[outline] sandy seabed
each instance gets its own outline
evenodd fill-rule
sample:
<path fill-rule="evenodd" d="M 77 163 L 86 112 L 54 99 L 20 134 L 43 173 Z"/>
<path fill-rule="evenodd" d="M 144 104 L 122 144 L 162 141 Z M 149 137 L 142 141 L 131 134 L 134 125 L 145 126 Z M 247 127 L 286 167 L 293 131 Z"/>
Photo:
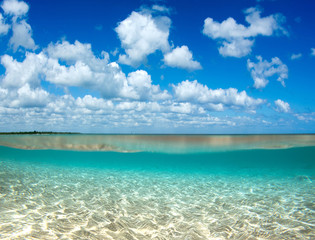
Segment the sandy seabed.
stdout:
<path fill-rule="evenodd" d="M 195 239 L 315 239 L 315 186 L 309 176 L 278 176 L 270 174 L 223 174 L 188 174 L 141 171 L 123 171 L 89 168 L 48 166 L 29 163 L 20 163 L 13 161 L 0 161 L 0 239 L 7 239 Z"/>

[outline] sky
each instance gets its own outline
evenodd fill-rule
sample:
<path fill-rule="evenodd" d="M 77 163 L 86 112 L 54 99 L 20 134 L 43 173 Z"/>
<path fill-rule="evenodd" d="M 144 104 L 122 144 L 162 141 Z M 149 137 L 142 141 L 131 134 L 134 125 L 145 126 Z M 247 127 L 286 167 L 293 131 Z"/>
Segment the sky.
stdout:
<path fill-rule="evenodd" d="M 160 133 L 225 134 L 276 133 L 315 133 L 315 30 L 315 2 L 307 0 L 210 0 L 155 1 L 149 0 L 93 0 L 87 1 L 75 0 L 28 0 L 2 0 L 0 4 L 0 131 L 70 131 L 88 133 Z"/>

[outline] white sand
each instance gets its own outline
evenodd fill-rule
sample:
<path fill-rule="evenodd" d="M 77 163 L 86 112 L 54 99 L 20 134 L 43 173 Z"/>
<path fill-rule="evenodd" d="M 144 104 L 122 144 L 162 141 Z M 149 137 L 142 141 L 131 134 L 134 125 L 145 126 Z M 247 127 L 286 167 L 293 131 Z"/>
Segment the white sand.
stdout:
<path fill-rule="evenodd" d="M 7 239 L 194 239 L 315 239 L 315 187 L 311 180 L 300 176 L 280 177 L 270 174 L 233 175 L 227 174 L 208 175 L 160 173 L 148 172 L 118 171 L 81 168 L 61 168 L 54 166 L 41 166 L 11 161 L 0 161 L 0 239 Z"/>

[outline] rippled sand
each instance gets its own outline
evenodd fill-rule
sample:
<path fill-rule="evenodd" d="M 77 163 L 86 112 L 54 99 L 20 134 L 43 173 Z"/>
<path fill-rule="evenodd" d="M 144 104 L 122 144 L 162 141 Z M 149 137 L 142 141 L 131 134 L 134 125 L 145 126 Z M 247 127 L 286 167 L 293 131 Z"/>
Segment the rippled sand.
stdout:
<path fill-rule="evenodd" d="M 0 135 L 0 146 L 4 146 L 28 150 L 37 149 L 75 150 L 84 151 L 105 151 L 128 152 L 137 152 L 141 151 L 148 152 L 176 153 L 210 152 L 251 149 L 282 149 L 306 146 L 315 146 L 315 135 L 98 135 L 80 134 L 66 135 L 54 134 L 52 135 Z"/>
<path fill-rule="evenodd" d="M 11 161 L 0 161 L 0 239 L 7 239 L 315 239 L 315 213 L 314 184 L 311 176 L 293 176 L 282 177 L 261 172 L 248 174 L 244 173 L 203 175 L 199 174 L 184 174 L 132 171 L 122 171 L 82 168 L 49 166 Z"/>

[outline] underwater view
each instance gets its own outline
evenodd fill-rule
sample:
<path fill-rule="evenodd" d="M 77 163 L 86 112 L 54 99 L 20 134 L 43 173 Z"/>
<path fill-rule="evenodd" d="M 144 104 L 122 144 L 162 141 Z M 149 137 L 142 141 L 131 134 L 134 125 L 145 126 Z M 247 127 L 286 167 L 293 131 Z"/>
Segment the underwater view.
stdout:
<path fill-rule="evenodd" d="M 315 1 L 261 0 L 180 0 L 66 0 L 0 0 L 0 240 L 226 240 L 315 240 L 315 30 Z"/>
<path fill-rule="evenodd" d="M 315 233 L 315 135 L 100 135 L 71 134 L 67 135 L 0 135 L 0 239 L 6 239 L 315 239 Z"/>

